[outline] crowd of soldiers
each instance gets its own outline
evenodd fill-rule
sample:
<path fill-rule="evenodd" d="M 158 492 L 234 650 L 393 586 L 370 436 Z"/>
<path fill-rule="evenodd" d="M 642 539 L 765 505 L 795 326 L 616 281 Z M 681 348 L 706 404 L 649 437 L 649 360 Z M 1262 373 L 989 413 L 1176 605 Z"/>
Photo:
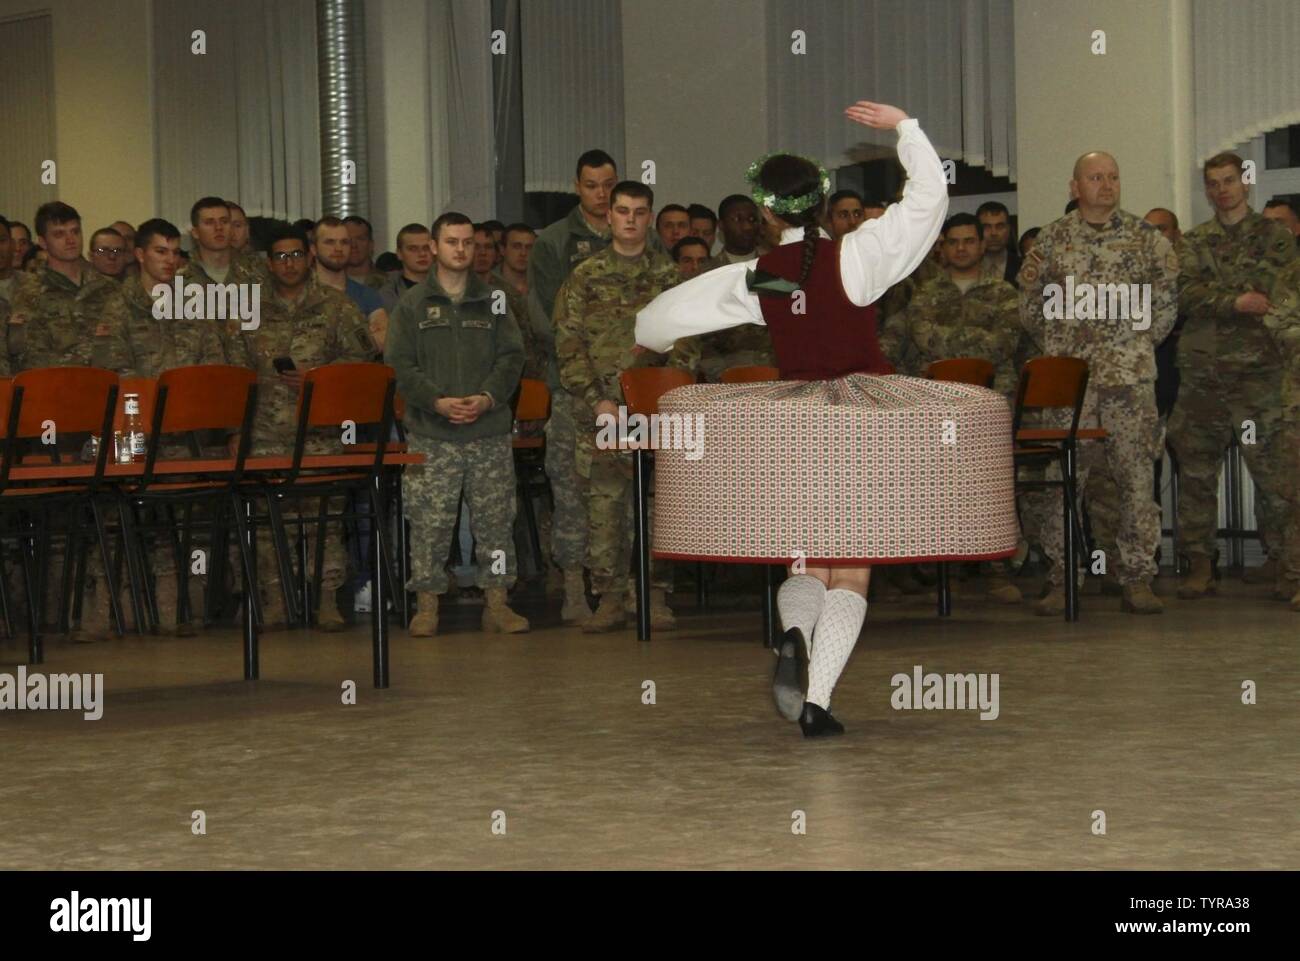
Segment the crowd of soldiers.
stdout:
<path fill-rule="evenodd" d="M 0 315 L 7 337 L 2 374 L 46 366 L 93 365 L 140 377 L 191 364 L 233 363 L 257 370 L 261 396 L 251 441 L 255 455 L 291 451 L 303 371 L 336 361 L 382 359 L 395 369 L 409 444 L 427 459 L 406 475 L 415 637 L 435 634 L 462 499 L 474 538 L 485 630 L 513 634 L 530 626 L 507 602 L 517 577 L 512 403 L 522 376 L 544 381 L 551 395 L 544 461 L 554 501 L 542 533 L 552 589 L 562 594 L 561 619 L 593 632 L 621 628 L 632 607 L 632 464 L 630 454 L 597 447 L 595 424 L 624 404 L 618 375 L 631 367 L 676 365 L 714 381 L 729 367 L 775 364 L 765 327 L 745 325 L 682 343 L 663 356 L 635 344 L 635 317 L 659 292 L 715 266 L 754 260 L 773 245 L 751 198 L 732 194 L 714 211 L 700 204 L 655 206 L 651 187 L 620 179 L 609 154 L 591 149 L 577 160 L 574 187 L 579 202 L 566 217 L 541 230 L 445 212 L 430 225 L 406 224 L 395 235 L 395 252 L 375 259 L 371 226 L 361 217 L 277 224 L 255 251 L 246 213 L 238 203 L 206 196 L 192 208 L 187 255 L 178 228 L 164 220 L 114 224 L 91 234 L 89 259 L 84 257 L 80 217 L 69 204 L 48 202 L 37 211 L 33 229 L 0 219 Z M 1008 208 L 996 201 L 947 219 L 932 256 L 877 303 L 882 348 L 899 373 L 919 376 L 933 360 L 978 356 L 994 365 L 993 388 L 1012 402 L 1024 360 L 1043 354 L 1083 358 L 1091 373 L 1081 425 L 1105 427 L 1108 440 L 1080 446 L 1078 475 L 1095 545 L 1109 559 L 1105 589 L 1122 595 L 1125 611 L 1156 614 L 1164 606 L 1152 589 L 1161 535 L 1153 474 L 1168 441 L 1179 470 L 1178 526 L 1189 567 L 1176 592 L 1186 600 L 1213 592 L 1218 466 L 1234 431 L 1257 487 L 1257 515 L 1276 594 L 1300 611 L 1300 267 L 1296 211 L 1281 201 L 1251 210 L 1240 157 L 1226 152 L 1205 162 L 1205 190 L 1216 215 L 1184 235 L 1171 211 L 1156 207 L 1140 219 L 1121 208 L 1119 170 L 1114 157 L 1099 151 L 1081 156 L 1072 173 L 1070 206 L 1060 220 L 1014 237 Z M 179 276 L 188 284 L 261 286 L 261 320 L 160 319 L 156 300 Z M 1051 563 L 1047 585 L 1034 611 L 1057 615 L 1064 607 L 1063 521 L 1058 503 L 1045 493 L 1023 497 L 1020 509 L 1026 544 L 1039 544 Z M 330 529 L 325 547 L 319 627 L 335 631 L 345 622 L 331 598 L 346 582 L 358 596 L 368 593 L 355 536 L 350 561 L 341 533 Z M 827 198 L 824 228 L 835 239 L 885 214 L 889 206 L 844 189 Z M 1130 312 L 1119 318 L 1045 307 L 1063 291 L 1100 291 L 1131 287 Z M 154 566 L 162 622 L 188 634 L 198 625 L 182 620 L 170 550 L 158 550 Z M 259 581 L 268 624 L 284 621 L 280 565 L 259 543 Z M 649 607 L 655 629 L 672 629 L 671 570 L 655 566 Z M 93 561 L 81 636 L 101 636 L 107 629 L 106 602 Z M 1007 604 L 1024 601 L 1007 562 L 983 570 L 988 595 Z M 914 574 L 899 567 L 881 583 L 908 589 Z M 311 438 L 312 451 L 326 451 L 337 439 Z"/>

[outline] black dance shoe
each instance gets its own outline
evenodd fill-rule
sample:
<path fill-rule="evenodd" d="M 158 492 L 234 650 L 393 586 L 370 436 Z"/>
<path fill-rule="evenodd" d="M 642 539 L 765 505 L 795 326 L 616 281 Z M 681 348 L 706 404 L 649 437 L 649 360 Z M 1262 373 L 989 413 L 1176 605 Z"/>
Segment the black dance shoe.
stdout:
<path fill-rule="evenodd" d="M 785 632 L 778 651 L 778 660 L 773 679 L 773 695 L 778 711 L 786 720 L 795 721 L 799 719 L 804 707 L 804 694 L 801 682 L 801 666 L 805 650 L 801 631 L 796 627 Z"/>
<path fill-rule="evenodd" d="M 809 738 L 814 737 L 832 736 L 843 734 L 845 729 L 837 720 L 824 709 L 817 705 L 810 702 L 805 702 L 802 712 L 798 720 L 804 736 Z"/>

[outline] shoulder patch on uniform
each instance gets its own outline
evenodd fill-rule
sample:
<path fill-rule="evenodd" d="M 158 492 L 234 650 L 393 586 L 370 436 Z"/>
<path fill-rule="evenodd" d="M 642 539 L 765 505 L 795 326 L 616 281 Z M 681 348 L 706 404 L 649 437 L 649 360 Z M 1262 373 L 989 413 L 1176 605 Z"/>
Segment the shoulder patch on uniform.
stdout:
<path fill-rule="evenodd" d="M 435 320 L 440 318 L 441 314 L 441 306 L 436 305 L 426 307 L 426 319 Z"/>

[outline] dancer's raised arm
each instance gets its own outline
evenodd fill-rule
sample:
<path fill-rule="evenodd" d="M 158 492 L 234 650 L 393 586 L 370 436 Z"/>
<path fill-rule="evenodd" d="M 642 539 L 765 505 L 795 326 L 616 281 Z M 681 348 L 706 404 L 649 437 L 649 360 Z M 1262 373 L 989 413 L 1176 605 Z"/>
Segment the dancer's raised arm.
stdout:
<path fill-rule="evenodd" d="M 908 176 L 901 202 L 890 206 L 882 217 L 866 222 L 842 238 L 840 257 L 841 274 L 845 292 L 853 303 L 863 307 L 877 300 L 892 286 L 910 275 L 930 252 L 947 214 L 947 187 L 941 161 L 917 121 L 896 107 L 861 101 L 845 110 L 846 117 L 876 129 L 896 129 L 899 137 L 897 153 Z"/>

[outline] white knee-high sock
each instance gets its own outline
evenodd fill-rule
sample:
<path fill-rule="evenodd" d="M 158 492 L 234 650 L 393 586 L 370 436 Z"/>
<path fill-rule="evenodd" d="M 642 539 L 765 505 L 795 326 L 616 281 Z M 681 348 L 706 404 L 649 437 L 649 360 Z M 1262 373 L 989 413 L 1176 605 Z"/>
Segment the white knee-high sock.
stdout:
<path fill-rule="evenodd" d="M 806 700 L 828 710 L 833 689 L 854 648 L 867 611 L 867 601 L 863 596 L 853 591 L 841 589 L 831 589 L 826 592 L 823 610 L 814 630 L 812 651 L 809 663 L 809 680 Z"/>
<path fill-rule="evenodd" d="M 790 577 L 780 585 L 777 595 L 777 606 L 784 630 L 799 628 L 803 635 L 805 646 L 805 658 L 811 658 L 810 649 L 814 628 L 822 614 L 827 589 L 821 580 L 809 574 L 798 574 Z"/>

